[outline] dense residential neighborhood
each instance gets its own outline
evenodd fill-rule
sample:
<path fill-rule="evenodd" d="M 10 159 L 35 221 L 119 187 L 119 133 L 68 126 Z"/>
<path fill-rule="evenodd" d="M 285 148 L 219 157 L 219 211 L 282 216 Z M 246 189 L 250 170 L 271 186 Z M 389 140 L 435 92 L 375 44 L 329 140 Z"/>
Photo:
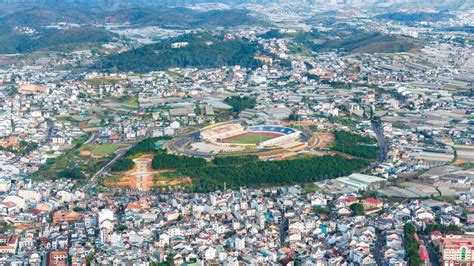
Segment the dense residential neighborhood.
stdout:
<path fill-rule="evenodd" d="M 123 6 L 78 11 L 83 16 L 37 17 L 37 7 L 14 12 L 14 0 L 0 14 L 0 25 L 12 32 L 0 31 L 0 175 L 0 265 L 416 265 L 474 265 L 474 55 L 473 40 L 474 11 L 468 2 L 450 11 L 445 7 L 416 5 L 408 1 L 317 1 L 301 3 L 297 1 L 246 1 L 210 4 L 194 0 L 180 8 L 163 9 Z M 57 10 L 47 5 L 47 16 L 53 16 Z M 152 13 L 161 14 L 157 23 Z M 86 23 L 83 17 L 94 18 Z"/>

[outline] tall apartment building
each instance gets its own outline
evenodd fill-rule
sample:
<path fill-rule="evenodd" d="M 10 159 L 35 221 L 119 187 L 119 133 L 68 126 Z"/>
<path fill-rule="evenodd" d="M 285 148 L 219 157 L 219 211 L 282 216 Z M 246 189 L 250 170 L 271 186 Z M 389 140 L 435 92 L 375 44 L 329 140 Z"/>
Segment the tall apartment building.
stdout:
<path fill-rule="evenodd" d="M 456 265 L 463 266 L 474 266 L 474 237 L 456 236 L 454 237 L 449 237 L 443 238 L 439 240 L 441 257 L 442 257 L 442 265 L 447 266 L 452 266 Z"/>

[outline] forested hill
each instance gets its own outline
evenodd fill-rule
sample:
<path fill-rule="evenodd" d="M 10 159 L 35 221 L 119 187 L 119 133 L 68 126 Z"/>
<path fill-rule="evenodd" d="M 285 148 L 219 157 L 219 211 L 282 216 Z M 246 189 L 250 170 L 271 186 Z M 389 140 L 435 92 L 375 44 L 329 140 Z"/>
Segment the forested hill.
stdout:
<path fill-rule="evenodd" d="M 108 31 L 98 28 L 90 26 L 86 26 L 84 27 L 77 27 L 61 30 L 52 29 L 42 30 L 39 34 L 31 36 L 22 34 L 12 33 L 4 35 L 0 35 L 0 53 L 20 53 L 31 52 L 44 49 L 47 50 L 63 50 L 68 48 L 72 48 L 76 45 L 83 44 L 99 44 L 111 41 L 116 35 Z"/>
<path fill-rule="evenodd" d="M 147 45 L 140 48 L 103 58 L 96 66 L 101 69 L 108 69 L 122 71 L 144 72 L 156 70 L 164 70 L 176 67 L 185 68 L 183 67 L 212 68 L 217 67 L 239 65 L 243 67 L 254 68 L 261 66 L 260 62 L 253 57 L 260 48 L 258 44 L 243 38 L 226 38 L 222 35 L 213 35 L 206 33 L 200 33 L 198 34 L 189 34 L 154 44 Z"/>
<path fill-rule="evenodd" d="M 290 40 L 294 46 L 301 50 L 307 49 L 316 52 L 325 52 L 337 50 L 349 53 L 390 53 L 409 52 L 423 47 L 423 43 L 421 40 L 406 36 L 386 34 L 378 32 L 370 32 L 359 29 L 347 24 L 342 23 L 335 26 L 329 31 L 320 31 L 316 30 L 304 32 L 288 33 L 284 33 L 277 30 L 271 30 L 264 34 L 260 35 L 260 37 L 268 39 L 274 38 Z"/>
<path fill-rule="evenodd" d="M 250 14 L 248 10 L 238 9 L 199 11 L 183 7 L 165 7 L 157 6 L 149 7 L 129 5 L 120 5 L 108 7 L 104 6 L 99 6 L 79 8 L 72 8 L 68 6 L 57 5 L 57 6 L 26 8 L 18 10 L 4 15 L 0 12 L 0 33 L 7 33 L 17 26 L 27 26 L 37 29 L 41 27 L 60 22 L 64 22 L 80 24 L 97 24 L 108 23 L 129 24 L 135 26 L 154 26 L 167 27 L 196 28 L 232 27 L 246 25 L 262 25 L 266 23 Z"/>
<path fill-rule="evenodd" d="M 411 25 L 417 22 L 425 21 L 430 22 L 435 22 L 455 18 L 455 16 L 447 13 L 435 12 L 416 12 L 412 13 L 402 12 L 395 12 L 391 13 L 387 13 L 383 14 L 377 16 L 377 18 L 382 19 L 397 21 L 410 25 Z"/>

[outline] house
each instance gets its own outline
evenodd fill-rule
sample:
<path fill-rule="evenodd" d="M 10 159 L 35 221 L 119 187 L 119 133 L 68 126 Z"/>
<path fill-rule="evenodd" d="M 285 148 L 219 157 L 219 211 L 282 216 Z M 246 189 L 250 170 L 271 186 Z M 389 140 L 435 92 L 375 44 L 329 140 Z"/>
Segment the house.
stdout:
<path fill-rule="evenodd" d="M 434 241 L 438 239 L 442 238 L 442 233 L 439 231 L 433 231 L 432 233 L 431 231 L 430 237 L 431 241 Z"/>
<path fill-rule="evenodd" d="M 18 247 L 19 240 L 19 236 L 17 235 L 11 235 L 7 236 L 0 236 L 0 254 L 15 254 Z"/>
<path fill-rule="evenodd" d="M 67 258 L 68 260 L 68 256 L 67 251 L 63 250 L 59 251 L 50 251 L 47 255 L 47 260 L 46 265 L 49 266 L 66 266 L 68 265 Z"/>
<path fill-rule="evenodd" d="M 56 223 L 60 223 L 64 222 L 73 223 L 77 221 L 82 215 L 80 213 L 73 211 L 66 211 L 58 210 L 60 211 L 56 211 L 53 215 L 53 222 Z"/>
<path fill-rule="evenodd" d="M 351 210 L 348 208 L 344 207 L 337 210 L 338 215 L 345 216 L 347 216 L 351 214 Z"/>
<path fill-rule="evenodd" d="M 377 199 L 371 198 L 367 198 L 362 200 L 362 204 L 367 215 L 368 214 L 369 214 L 377 212 L 382 209 L 383 205 L 383 202 Z"/>
<path fill-rule="evenodd" d="M 356 198 L 352 197 L 348 197 L 343 200 L 345 206 L 348 207 L 355 203 L 359 202 L 358 201 Z"/>
<path fill-rule="evenodd" d="M 1 203 L 0 204 L 0 209 L 1 213 L 6 214 L 6 215 L 14 213 L 16 209 L 17 205 L 15 203 L 11 202 L 3 202 Z"/>

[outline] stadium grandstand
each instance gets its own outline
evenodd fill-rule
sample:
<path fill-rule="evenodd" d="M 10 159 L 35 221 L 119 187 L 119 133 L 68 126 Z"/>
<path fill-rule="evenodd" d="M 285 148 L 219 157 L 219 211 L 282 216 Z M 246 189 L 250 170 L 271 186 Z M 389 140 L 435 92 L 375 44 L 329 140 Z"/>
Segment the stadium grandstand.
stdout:
<path fill-rule="evenodd" d="M 220 123 L 218 124 L 213 125 L 203 128 L 200 133 L 201 137 L 201 138 L 212 142 L 215 142 L 219 140 L 225 139 L 229 137 L 245 133 L 246 132 L 241 124 L 237 123 Z"/>
<path fill-rule="evenodd" d="M 286 144 L 300 137 L 301 132 L 289 127 L 274 125 L 266 125 L 262 126 L 251 126 L 246 129 L 251 132 L 256 132 L 265 134 L 266 133 L 270 133 L 279 134 L 279 136 L 259 143 L 258 146 L 261 148 L 272 146 L 281 146 Z"/>
<path fill-rule="evenodd" d="M 290 143 L 292 143 L 300 137 L 301 132 L 292 128 L 278 125 L 269 125 L 251 126 L 244 128 L 241 124 L 234 122 L 230 123 L 220 123 L 203 128 L 200 133 L 202 139 L 218 145 L 237 145 L 248 146 L 252 145 L 258 148 L 287 146 Z"/>

